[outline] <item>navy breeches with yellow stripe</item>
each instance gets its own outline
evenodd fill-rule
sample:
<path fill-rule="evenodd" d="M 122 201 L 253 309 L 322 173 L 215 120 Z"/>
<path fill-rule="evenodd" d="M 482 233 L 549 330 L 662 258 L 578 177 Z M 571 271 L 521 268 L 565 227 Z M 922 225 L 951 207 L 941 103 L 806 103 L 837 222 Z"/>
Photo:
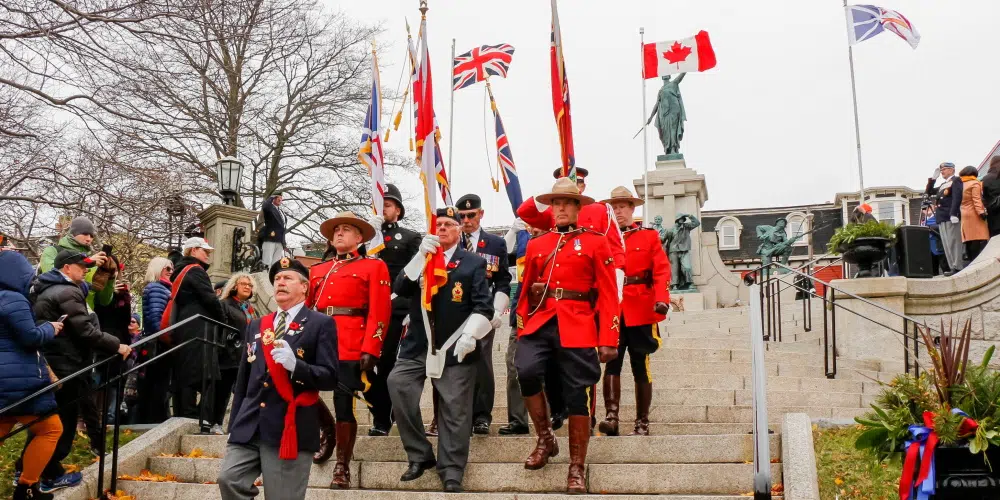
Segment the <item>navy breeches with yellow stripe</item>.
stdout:
<path fill-rule="evenodd" d="M 658 324 L 649 325 L 623 326 L 619 338 L 618 356 L 606 364 L 605 375 L 620 376 L 624 361 L 625 353 L 628 352 L 631 367 L 635 381 L 651 383 L 652 379 L 649 367 L 649 356 L 657 350 L 662 342 L 658 329 Z M 624 325 L 624 318 L 621 323 Z"/>
<path fill-rule="evenodd" d="M 340 360 L 338 376 L 341 386 L 334 392 L 333 399 L 336 422 L 341 423 L 356 423 L 356 402 L 354 397 L 346 391 L 345 387 L 356 393 L 362 393 L 367 401 L 367 394 L 371 386 L 370 380 L 374 380 L 375 374 L 370 372 L 361 372 L 359 361 L 348 361 Z"/>
<path fill-rule="evenodd" d="M 593 386 L 600 380 L 601 372 L 599 359 L 596 348 L 567 348 L 561 346 L 557 320 L 554 318 L 532 334 L 519 337 L 515 357 L 515 365 L 522 394 L 526 398 L 542 392 L 546 376 L 546 372 L 550 365 L 558 374 L 559 387 L 545 387 L 546 391 L 561 391 L 568 415 L 581 416 L 590 416 L 593 396 Z"/>

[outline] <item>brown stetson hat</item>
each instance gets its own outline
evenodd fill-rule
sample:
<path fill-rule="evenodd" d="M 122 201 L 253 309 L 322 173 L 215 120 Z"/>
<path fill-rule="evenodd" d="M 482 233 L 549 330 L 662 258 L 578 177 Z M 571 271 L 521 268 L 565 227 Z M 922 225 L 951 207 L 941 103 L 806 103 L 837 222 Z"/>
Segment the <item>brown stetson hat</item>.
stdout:
<path fill-rule="evenodd" d="M 573 199 L 579 201 L 581 205 L 585 205 L 593 203 L 594 199 L 580 194 L 575 182 L 566 177 L 557 179 L 554 184 L 551 192 L 536 196 L 535 199 L 541 203 L 546 204 L 551 204 L 554 199 L 561 198 Z"/>
<path fill-rule="evenodd" d="M 360 218 L 352 212 L 346 211 L 339 213 L 334 217 L 323 222 L 320 227 L 321 234 L 328 240 L 332 240 L 336 226 L 342 224 L 348 224 L 355 227 L 361 232 L 363 243 L 372 239 L 376 233 L 375 228 L 366 221 Z"/>
<path fill-rule="evenodd" d="M 643 199 L 633 196 L 631 191 L 626 187 L 622 186 L 618 186 L 611 191 L 610 198 L 601 201 L 601 203 L 610 204 L 617 202 L 626 201 L 631 203 L 636 207 L 643 205 L 645 202 Z"/>

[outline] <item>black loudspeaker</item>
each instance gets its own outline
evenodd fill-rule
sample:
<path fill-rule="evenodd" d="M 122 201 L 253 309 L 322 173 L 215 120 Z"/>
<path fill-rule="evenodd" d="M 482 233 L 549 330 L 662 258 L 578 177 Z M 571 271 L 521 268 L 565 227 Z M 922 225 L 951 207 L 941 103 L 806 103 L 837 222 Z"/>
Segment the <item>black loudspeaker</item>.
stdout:
<path fill-rule="evenodd" d="M 896 260 L 900 276 L 911 278 L 932 278 L 934 274 L 930 245 L 930 229 L 923 226 L 901 226 L 897 228 L 895 248 Z"/>

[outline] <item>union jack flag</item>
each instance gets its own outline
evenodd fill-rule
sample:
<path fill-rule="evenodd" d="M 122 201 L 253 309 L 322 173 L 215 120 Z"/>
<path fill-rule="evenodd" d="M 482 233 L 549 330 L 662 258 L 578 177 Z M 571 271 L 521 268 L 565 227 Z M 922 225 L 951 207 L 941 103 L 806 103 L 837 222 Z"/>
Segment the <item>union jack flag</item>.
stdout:
<path fill-rule="evenodd" d="M 506 191 L 516 218 L 517 216 L 517 209 L 521 205 L 523 200 L 520 185 L 508 139 L 492 93 L 490 92 L 491 105 L 495 119 L 496 142 L 497 148 L 497 159 L 504 182 Z"/>
<path fill-rule="evenodd" d="M 370 102 L 362 129 L 362 134 L 358 157 L 359 161 L 366 166 L 370 177 L 372 202 L 373 208 L 376 215 L 383 215 L 384 194 L 386 189 L 385 182 L 382 144 L 380 135 L 381 123 L 380 117 L 382 110 L 378 64 L 377 57 L 373 51 L 372 59 L 373 65 L 373 77 Z M 376 228 L 376 234 L 368 245 L 367 255 L 374 255 L 383 249 L 384 245 L 380 228 Z"/>
<path fill-rule="evenodd" d="M 453 64 L 453 89 L 458 90 L 470 86 L 486 79 L 488 75 L 497 76 L 505 78 L 514 53 L 514 47 L 508 44 L 500 44 L 496 45 L 485 45 L 475 48 L 468 52 L 455 57 Z"/>

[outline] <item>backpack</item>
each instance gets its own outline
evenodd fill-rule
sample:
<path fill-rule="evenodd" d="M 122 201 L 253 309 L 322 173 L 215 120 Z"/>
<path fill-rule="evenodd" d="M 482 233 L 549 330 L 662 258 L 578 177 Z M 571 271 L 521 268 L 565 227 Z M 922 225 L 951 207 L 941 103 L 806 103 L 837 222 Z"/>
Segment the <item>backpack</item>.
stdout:
<path fill-rule="evenodd" d="M 161 331 L 169 327 L 175 322 L 176 316 L 174 308 L 176 298 L 184 278 L 190 269 L 199 265 L 191 264 L 183 268 L 172 284 L 170 297 L 162 315 L 160 323 L 160 329 Z M 171 345 L 170 334 L 162 335 L 160 340 L 166 344 Z"/>

